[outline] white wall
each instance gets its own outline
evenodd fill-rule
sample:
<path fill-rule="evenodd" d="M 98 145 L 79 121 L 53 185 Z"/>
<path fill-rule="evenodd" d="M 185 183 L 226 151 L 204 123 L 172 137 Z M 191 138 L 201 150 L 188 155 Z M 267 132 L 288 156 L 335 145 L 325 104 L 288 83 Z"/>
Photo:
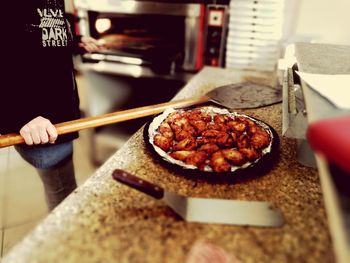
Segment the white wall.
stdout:
<path fill-rule="evenodd" d="M 65 4 L 65 11 L 68 13 L 74 13 L 74 0 L 64 0 Z"/>
<path fill-rule="evenodd" d="M 297 39 L 304 36 L 308 39 L 313 38 L 315 42 L 322 43 L 339 44 L 350 45 L 350 0 L 299 0 L 299 13 L 295 31 Z M 287 0 L 291 2 L 296 0 Z"/>

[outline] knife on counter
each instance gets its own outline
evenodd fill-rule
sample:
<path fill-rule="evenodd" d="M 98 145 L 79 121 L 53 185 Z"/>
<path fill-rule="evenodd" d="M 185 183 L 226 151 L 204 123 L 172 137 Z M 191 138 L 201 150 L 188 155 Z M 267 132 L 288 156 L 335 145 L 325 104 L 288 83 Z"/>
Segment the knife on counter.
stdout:
<path fill-rule="evenodd" d="M 161 199 L 177 214 L 186 221 L 190 222 L 207 223 L 220 224 L 241 225 L 267 227 L 281 227 L 284 223 L 284 218 L 282 214 L 272 203 L 263 201 L 247 201 L 239 200 L 217 199 L 207 198 L 187 197 L 171 192 L 169 192 L 158 186 L 120 169 L 115 169 L 112 175 L 114 179 L 123 184 L 140 191 L 156 199 Z"/>

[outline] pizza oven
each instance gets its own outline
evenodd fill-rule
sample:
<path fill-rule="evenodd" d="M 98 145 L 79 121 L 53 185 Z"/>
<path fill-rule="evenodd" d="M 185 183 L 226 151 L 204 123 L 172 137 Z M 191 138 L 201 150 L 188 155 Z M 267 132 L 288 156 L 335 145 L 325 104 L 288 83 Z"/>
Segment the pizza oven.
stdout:
<path fill-rule="evenodd" d="M 95 1 L 90 0 L 77 0 L 75 4 L 79 21 L 79 30 L 81 34 L 92 36 L 105 45 L 105 49 L 95 53 L 83 55 L 83 63 L 98 63 L 113 66 L 113 70 L 118 70 L 118 64 L 124 72 L 128 67 L 158 74 L 167 74 L 175 72 L 191 72 L 199 70 L 202 66 L 203 48 L 204 7 L 202 4 L 184 3 L 151 2 L 104 0 Z"/>

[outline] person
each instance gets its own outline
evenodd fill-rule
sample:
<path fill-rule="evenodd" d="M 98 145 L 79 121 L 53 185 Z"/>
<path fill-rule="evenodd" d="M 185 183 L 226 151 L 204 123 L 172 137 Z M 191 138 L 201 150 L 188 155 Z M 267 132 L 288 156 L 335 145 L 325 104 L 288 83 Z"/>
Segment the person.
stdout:
<path fill-rule="evenodd" d="M 14 147 L 22 157 L 37 169 L 44 186 L 46 200 L 49 211 L 55 207 L 77 187 L 76 183 L 72 158 L 73 152 L 73 140 L 78 138 L 78 132 L 59 136 L 54 124 L 80 118 L 79 100 L 74 73 L 73 55 L 79 48 L 91 52 L 98 51 L 101 47 L 95 39 L 87 36 L 75 36 L 66 16 L 64 0 L 23 0 L 19 8 L 17 1 L 7 1 L 5 10 L 14 11 L 8 23 L 2 24 L 3 33 L 7 38 L 6 42 L 2 40 L 1 48 L 4 52 L 3 61 L 5 67 L 1 75 L 1 96 L 3 101 L 0 105 L 0 134 L 15 133 L 19 132 L 24 139 L 25 143 Z"/>

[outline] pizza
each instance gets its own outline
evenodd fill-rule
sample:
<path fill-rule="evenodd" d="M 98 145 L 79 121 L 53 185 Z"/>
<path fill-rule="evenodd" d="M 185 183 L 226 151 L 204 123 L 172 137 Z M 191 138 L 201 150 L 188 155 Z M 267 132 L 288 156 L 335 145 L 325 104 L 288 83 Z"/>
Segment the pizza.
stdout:
<path fill-rule="evenodd" d="M 196 169 L 201 171 L 221 173 L 228 172 L 233 172 L 238 169 L 242 169 L 247 168 L 259 161 L 262 157 L 270 152 L 273 140 L 273 134 L 269 126 L 263 122 L 249 116 L 218 107 L 210 106 L 204 106 L 195 108 L 181 109 L 169 109 L 164 112 L 153 119 L 148 128 L 148 138 L 149 142 L 157 153 L 166 161 L 170 163 L 186 169 Z"/>

